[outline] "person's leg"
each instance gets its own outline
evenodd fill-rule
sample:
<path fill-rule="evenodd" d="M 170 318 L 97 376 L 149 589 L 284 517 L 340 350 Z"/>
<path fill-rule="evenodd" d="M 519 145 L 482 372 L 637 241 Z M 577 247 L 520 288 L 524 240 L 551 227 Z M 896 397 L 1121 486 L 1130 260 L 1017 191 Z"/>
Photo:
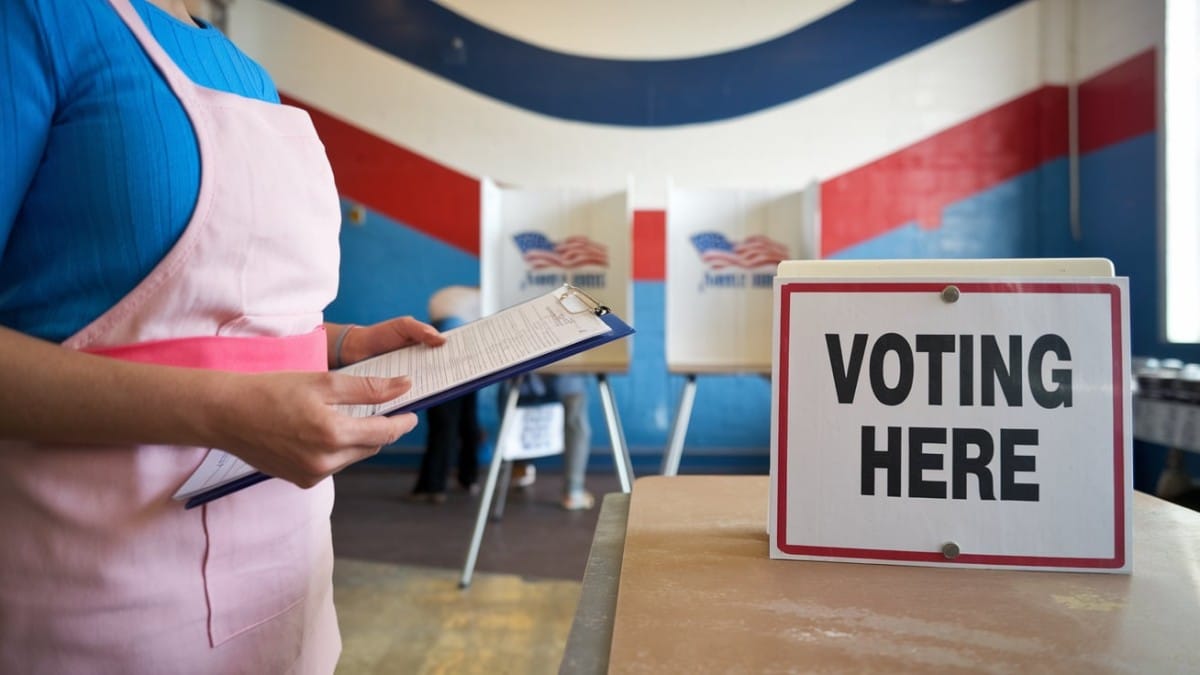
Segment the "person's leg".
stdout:
<path fill-rule="evenodd" d="M 475 392 L 471 392 L 460 398 L 457 435 L 459 440 L 459 453 L 457 461 L 457 472 L 459 484 L 464 488 L 470 490 L 478 481 L 478 452 L 480 440 L 480 428 L 478 422 L 476 403 L 477 399 Z"/>
<path fill-rule="evenodd" d="M 564 506 L 569 509 L 582 509 L 591 508 L 593 500 L 584 488 L 586 471 L 591 442 L 591 433 L 587 413 L 586 394 L 582 393 L 563 394 L 561 398 L 564 408 Z"/>
<path fill-rule="evenodd" d="M 458 408 L 455 401 L 445 403 L 433 406 L 426 411 L 427 423 L 427 438 L 426 449 L 422 459 L 417 482 L 413 489 L 413 494 L 445 495 L 447 468 L 456 440 Z"/>

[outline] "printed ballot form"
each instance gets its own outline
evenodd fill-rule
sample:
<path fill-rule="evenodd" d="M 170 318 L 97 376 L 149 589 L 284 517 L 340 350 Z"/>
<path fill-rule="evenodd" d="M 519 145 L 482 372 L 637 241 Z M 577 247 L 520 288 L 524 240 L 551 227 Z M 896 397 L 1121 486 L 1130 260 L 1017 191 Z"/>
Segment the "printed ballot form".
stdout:
<path fill-rule="evenodd" d="M 439 347 L 416 345 L 380 355 L 345 367 L 336 372 L 359 376 L 384 377 L 409 376 L 413 386 L 402 396 L 381 404 L 338 406 L 353 417 L 418 411 L 487 385 L 532 370 L 631 334 L 634 330 L 585 293 L 567 284 L 560 288 L 443 333 L 447 341 Z M 173 497 L 178 500 L 194 500 L 206 494 L 214 498 L 268 478 L 234 456 L 215 448 Z M 212 492 L 227 486 L 235 486 L 217 493 Z"/>
<path fill-rule="evenodd" d="M 992 261 L 871 261 L 871 267 L 855 266 L 860 261 L 784 263 L 777 278 L 772 454 L 771 557 L 919 565 L 1128 573 L 1131 559 L 1131 455 L 1127 279 L 1112 276 L 1109 261 Z"/>
<path fill-rule="evenodd" d="M 368 359 L 344 368 L 340 372 L 359 376 L 392 377 L 407 375 L 413 380 L 411 390 L 398 398 L 379 405 L 345 406 L 346 412 L 356 417 L 383 414 L 397 410 L 403 406 L 539 357 L 583 340 L 610 332 L 611 328 L 586 302 L 580 294 L 553 291 L 485 318 L 445 332 L 446 343 L 438 347 L 418 345 Z"/>

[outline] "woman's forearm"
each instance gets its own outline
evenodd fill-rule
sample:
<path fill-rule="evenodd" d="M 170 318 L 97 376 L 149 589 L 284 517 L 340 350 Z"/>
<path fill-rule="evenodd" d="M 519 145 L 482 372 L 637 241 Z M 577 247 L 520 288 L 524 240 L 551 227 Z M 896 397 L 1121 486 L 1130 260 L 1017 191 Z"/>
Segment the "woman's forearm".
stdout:
<path fill-rule="evenodd" d="M 220 400 L 229 373 L 135 363 L 83 353 L 0 327 L 0 371 L 4 384 L 0 388 L 0 437 L 43 442 L 132 443 L 208 445 L 213 403 Z"/>
<path fill-rule="evenodd" d="M 383 403 L 402 395 L 411 386 L 407 378 L 370 378 L 323 372 L 280 372 L 248 374 L 135 363 L 74 351 L 0 327 L 0 370 L 5 385 L 0 386 L 0 438 L 62 444 L 159 444 L 221 448 L 271 475 L 281 477 L 302 487 L 312 486 L 344 467 L 373 454 L 413 428 L 418 418 L 411 414 L 388 417 L 353 417 L 339 411 L 340 406 Z"/>

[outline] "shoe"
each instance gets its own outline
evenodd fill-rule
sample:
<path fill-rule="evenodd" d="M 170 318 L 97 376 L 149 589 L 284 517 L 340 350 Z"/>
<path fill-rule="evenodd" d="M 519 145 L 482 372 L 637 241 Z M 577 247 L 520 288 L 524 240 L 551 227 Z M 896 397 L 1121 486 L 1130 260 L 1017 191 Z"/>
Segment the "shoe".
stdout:
<path fill-rule="evenodd" d="M 536 467 L 531 464 L 514 464 L 511 479 L 510 485 L 515 488 L 526 488 L 532 486 L 536 479 Z"/>
<path fill-rule="evenodd" d="M 405 500 L 410 502 L 423 503 L 427 503 L 433 505 L 437 505 L 444 504 L 447 500 L 447 496 L 445 492 L 414 492 L 406 495 Z"/>
<path fill-rule="evenodd" d="M 571 511 L 588 510 L 593 508 L 595 500 L 593 495 L 589 492 L 585 490 L 572 491 L 563 497 L 562 506 L 565 510 Z"/>

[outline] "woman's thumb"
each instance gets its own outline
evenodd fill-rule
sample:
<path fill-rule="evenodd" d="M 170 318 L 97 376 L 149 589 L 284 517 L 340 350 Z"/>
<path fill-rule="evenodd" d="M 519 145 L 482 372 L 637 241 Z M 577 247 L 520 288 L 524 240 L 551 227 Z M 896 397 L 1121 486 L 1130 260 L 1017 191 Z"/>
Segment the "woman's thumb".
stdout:
<path fill-rule="evenodd" d="M 346 375 L 339 375 L 334 388 L 337 403 L 344 404 L 375 404 L 387 402 L 402 395 L 411 388 L 411 378 L 403 376 L 389 378 L 385 377 L 365 377 Z"/>

